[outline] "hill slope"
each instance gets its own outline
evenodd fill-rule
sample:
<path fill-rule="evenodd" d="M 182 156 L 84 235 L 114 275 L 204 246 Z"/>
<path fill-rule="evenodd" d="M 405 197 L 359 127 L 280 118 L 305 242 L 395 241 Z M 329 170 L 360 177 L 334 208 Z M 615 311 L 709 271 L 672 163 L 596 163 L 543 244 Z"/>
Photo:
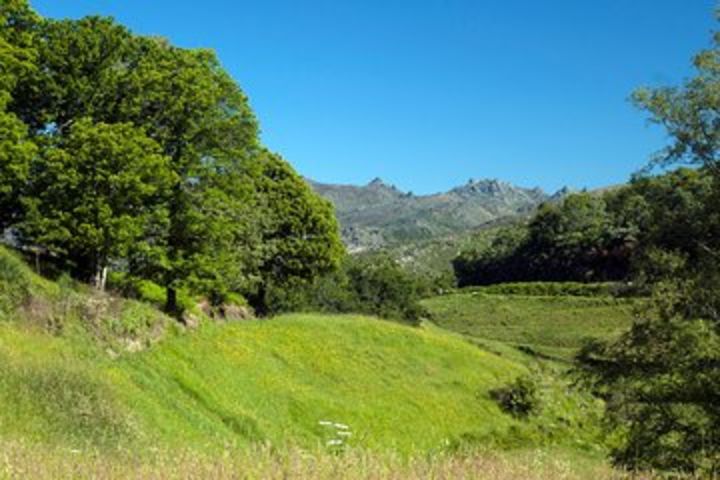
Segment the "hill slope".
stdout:
<path fill-rule="evenodd" d="M 461 470 L 474 479 L 486 468 L 475 455 L 470 465 L 456 464 L 456 449 L 477 453 L 476 447 L 514 457 L 537 447 L 592 469 L 603 468 L 599 423 L 600 405 L 586 394 L 573 389 L 544 362 L 504 345 L 493 344 L 489 350 L 432 324 L 414 328 L 362 316 L 298 314 L 263 320 L 220 322 L 202 317 L 198 329 L 187 330 L 148 304 L 102 294 L 62 277 L 56 283 L 34 275 L 21 259 L 0 247 L 0 406 L 0 476 L 28 476 L 30 471 L 47 478 L 81 477 L 79 464 L 90 478 L 138 478 L 137 468 L 157 469 L 152 478 L 206 471 L 198 477 L 228 478 L 255 465 L 260 454 L 265 468 L 277 473 L 322 466 L 333 470 L 349 462 L 356 477 L 373 469 L 399 471 L 407 467 L 402 458 L 410 458 L 420 469 Z M 518 418 L 500 410 L 490 391 L 530 372 L 537 382 L 541 409 L 530 418 Z M 543 477 L 534 458 L 491 467 L 521 472 L 509 478 Z M 554 461 L 540 463 L 565 471 Z M 348 457 L 334 455 L 349 446 Z"/>
<path fill-rule="evenodd" d="M 429 195 L 414 195 L 409 192 L 403 192 L 379 179 L 374 180 L 365 186 L 323 184 L 307 180 L 316 191 L 334 204 L 342 228 L 343 238 L 351 251 L 374 249 L 403 242 L 431 239 L 472 230 L 496 219 L 528 212 L 550 197 L 538 188 L 526 189 L 496 180 L 471 180 L 465 185 L 454 188 L 447 192 Z"/>
<path fill-rule="evenodd" d="M 435 329 L 415 329 L 371 318 L 353 316 L 292 315 L 266 320 L 220 323 L 205 319 L 197 330 L 184 330 L 149 305 L 95 293 L 65 280 L 57 284 L 34 275 L 20 259 L 0 247 L 0 405 L 0 438 L 18 438 L 53 444 L 108 446 L 160 445 L 186 447 L 267 442 L 311 447 L 324 444 L 332 433 L 320 421 L 341 422 L 352 429 L 351 445 L 408 452 L 428 451 L 471 431 L 474 435 L 501 436 L 519 421 L 501 412 L 487 392 L 528 370 L 520 363 L 479 349 L 451 334 Z"/>
<path fill-rule="evenodd" d="M 371 448 L 392 448 L 407 452 L 437 448 L 445 441 L 471 431 L 489 434 L 494 430 L 504 431 L 514 422 L 487 397 L 487 391 L 525 370 L 522 366 L 483 351 L 443 333 L 412 329 L 368 318 L 295 315 L 272 320 L 222 325 L 207 325 L 195 332 L 168 338 L 148 351 L 112 358 L 67 339 L 6 324 L 0 325 L 0 436 L 17 436 L 81 446 L 88 442 L 107 445 L 130 444 L 198 445 L 268 441 L 276 445 L 290 443 L 310 447 L 325 441 L 331 433 L 320 421 L 340 422 L 351 427 L 353 444 Z"/>
<path fill-rule="evenodd" d="M 570 360 L 587 338 L 605 338 L 623 331 L 631 325 L 633 304 L 640 300 L 614 298 L 606 294 L 595 294 L 588 296 L 586 291 L 594 287 L 580 284 L 560 283 L 530 284 L 510 284 L 461 290 L 455 293 L 426 299 L 422 302 L 438 325 L 448 330 L 457 332 L 485 346 L 497 342 L 560 360 Z M 579 294 L 537 292 L 532 290 L 547 290 L 553 287 L 568 290 L 577 289 Z"/>

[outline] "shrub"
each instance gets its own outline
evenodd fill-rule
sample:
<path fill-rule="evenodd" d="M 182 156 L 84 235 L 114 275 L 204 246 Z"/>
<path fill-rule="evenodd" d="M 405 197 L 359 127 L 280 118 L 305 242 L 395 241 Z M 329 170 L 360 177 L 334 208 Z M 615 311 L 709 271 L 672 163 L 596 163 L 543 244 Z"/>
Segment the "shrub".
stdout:
<path fill-rule="evenodd" d="M 268 289 L 267 297 L 273 299 L 269 304 L 273 314 L 291 311 L 318 311 L 332 313 L 356 313 L 367 314 L 412 325 L 418 325 L 426 312 L 419 302 L 424 288 L 422 282 L 412 274 L 406 271 L 387 255 L 371 255 L 359 258 L 346 257 L 340 269 L 317 279 L 311 283 L 299 283 L 292 287 Z"/>
<path fill-rule="evenodd" d="M 517 417 L 527 417 L 537 412 L 540 407 L 539 387 L 536 381 L 528 375 L 517 377 L 511 384 L 492 390 L 490 393 L 491 398 L 498 404 L 503 411 Z"/>
<path fill-rule="evenodd" d="M 490 294 L 511 295 L 542 296 L 576 296 L 587 297 L 610 296 L 616 291 L 616 284 L 612 283 L 591 283 L 569 282 L 528 282 L 524 283 L 508 283 L 492 285 L 480 288 L 482 292 Z"/>
<path fill-rule="evenodd" d="M 0 315 L 7 315 L 28 300 L 30 296 L 31 286 L 30 280 L 26 272 L 26 267 L 20 259 L 0 247 Z"/>

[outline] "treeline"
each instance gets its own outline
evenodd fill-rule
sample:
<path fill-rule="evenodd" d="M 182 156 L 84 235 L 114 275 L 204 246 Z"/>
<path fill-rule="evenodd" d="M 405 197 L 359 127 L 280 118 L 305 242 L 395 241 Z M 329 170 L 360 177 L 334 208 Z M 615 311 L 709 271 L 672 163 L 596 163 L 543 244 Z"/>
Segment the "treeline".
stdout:
<path fill-rule="evenodd" d="M 75 20 L 41 19 L 24 0 L 3 0 L 0 5 L 0 230 L 8 242 L 36 256 L 46 272 L 68 272 L 74 277 L 104 289 L 107 279 L 128 292 L 141 280 L 154 282 L 166 290 L 166 310 L 179 314 L 185 294 L 203 296 L 218 306 L 234 295 L 244 295 L 259 312 L 269 311 L 276 291 L 303 284 L 337 268 L 344 254 L 331 204 L 316 196 L 289 164 L 260 144 L 257 121 L 242 90 L 220 64 L 213 51 L 178 48 L 164 39 L 136 35 L 109 18 L 91 17 Z"/>
<path fill-rule="evenodd" d="M 704 257 L 703 250 L 712 243 L 715 230 L 712 219 L 717 214 L 711 210 L 713 191 L 712 176 L 705 170 L 682 168 L 672 172 L 655 176 L 638 176 L 630 184 L 601 193 L 574 193 L 557 202 L 542 204 L 528 223 L 499 229 L 491 238 L 464 251 L 454 260 L 453 265 L 460 286 L 526 281 L 570 281 L 593 282 L 640 280 L 642 284 L 649 284 L 673 274 L 680 267 L 692 267 Z"/>
<path fill-rule="evenodd" d="M 459 256 L 453 263 L 460 285 L 536 280 L 574 280 L 581 281 L 628 280 L 646 296 L 635 310 L 632 328 L 613 339 L 589 341 L 577 356 L 573 370 L 579 383 L 604 400 L 606 437 L 614 463 L 633 470 L 656 471 L 660 476 L 718 478 L 720 467 L 720 33 L 715 32 L 712 46 L 694 57 L 695 75 L 680 86 L 637 90 L 633 96 L 636 105 L 648 112 L 652 121 L 666 129 L 671 143 L 654 157 L 648 168 L 693 165 L 659 176 L 640 176 L 624 187 L 599 194 L 584 193 L 571 195 L 559 203 L 543 205 L 527 224 L 504 229 L 498 235 Z"/>
<path fill-rule="evenodd" d="M 400 266 L 395 259 L 387 254 L 380 252 L 363 255 L 346 256 L 338 269 L 292 288 L 275 291 L 272 303 L 274 313 L 297 311 L 336 313 L 360 313 L 377 316 L 415 326 L 419 325 L 422 318 L 428 315 L 424 308 L 420 305 L 420 300 L 434 294 L 434 284 Z"/>

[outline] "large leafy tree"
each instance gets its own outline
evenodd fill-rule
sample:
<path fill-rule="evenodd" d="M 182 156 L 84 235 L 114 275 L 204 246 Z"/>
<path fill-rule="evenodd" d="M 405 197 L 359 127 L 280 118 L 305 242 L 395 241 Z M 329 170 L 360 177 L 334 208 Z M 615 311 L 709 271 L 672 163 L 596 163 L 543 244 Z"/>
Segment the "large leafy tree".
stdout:
<path fill-rule="evenodd" d="M 587 346 L 579 357 L 580 368 L 596 391 L 607 399 L 607 419 L 615 440 L 613 455 L 616 462 L 633 467 L 701 472 L 709 478 L 720 473 L 720 223 L 720 168 L 720 36 L 716 35 L 713 47 L 696 56 L 697 75 L 680 87 L 639 90 L 635 95 L 636 103 L 650 113 L 652 120 L 665 127 L 674 141 L 656 157 L 653 165 L 666 165 L 679 162 L 694 164 L 710 176 L 711 184 L 695 182 L 702 190 L 701 202 L 675 194 L 674 203 L 685 203 L 692 219 L 681 219 L 671 228 L 659 229 L 661 245 L 668 249 L 665 258 L 674 258 L 673 276 L 658 283 L 651 307 L 641 312 L 632 329 L 615 341 L 594 343 Z M 679 231 L 687 227 L 691 233 Z M 683 252 L 678 252 L 678 245 L 682 245 Z"/>
<path fill-rule="evenodd" d="M 280 301 L 284 293 L 312 279 L 337 268 L 344 254 L 344 248 L 340 238 L 339 227 L 331 204 L 314 193 L 307 183 L 280 156 L 264 151 L 254 180 L 260 214 L 261 234 L 259 273 L 261 280 L 258 291 L 251 295 L 254 306 L 261 312 L 267 312 L 272 303 Z"/>
<path fill-rule="evenodd" d="M 133 44 L 130 32 L 110 19 L 98 17 L 88 17 L 78 20 L 43 20 L 36 29 L 33 45 L 37 54 L 36 59 L 37 69 L 14 89 L 11 108 L 37 135 L 45 134 L 49 129 L 61 135 L 78 119 L 87 118 L 108 123 L 127 121 L 118 114 L 118 107 L 125 94 L 119 89 L 119 80 L 129 74 L 137 60 L 137 52 L 132 49 Z"/>
<path fill-rule="evenodd" d="M 0 185 L 0 234 L 19 217 L 19 192 L 29 173 L 29 165 L 36 151 L 34 144 L 28 138 L 28 129 L 7 107 L 12 98 L 11 93 L 16 86 L 35 70 L 35 51 L 33 47 L 33 35 L 39 20 L 24 0 L 8 0 L 0 4 Z"/>
<path fill-rule="evenodd" d="M 214 54 L 207 50 L 188 50 L 175 47 L 161 39 L 134 36 L 125 28 L 106 18 L 89 17 L 82 20 L 45 21 L 38 32 L 38 72 L 15 90 L 14 109 L 25 121 L 39 139 L 68 136 L 76 122 L 87 118 L 107 124 L 128 123 L 142 127 L 146 135 L 159 145 L 161 154 L 168 158 L 174 175 L 167 199 L 168 221 L 163 235 L 164 255 L 138 247 L 129 252 L 131 273 L 150 277 L 168 286 L 168 310 L 177 311 L 176 292 L 192 275 L 194 284 L 222 283 L 217 280 L 220 270 L 227 270 L 236 237 L 226 232 L 238 232 L 242 208 L 217 208 L 209 206 L 220 196 L 226 206 L 240 207 L 249 191 L 229 182 L 230 178 L 240 182 L 243 162 L 257 151 L 257 125 L 243 92 L 221 67 Z"/>
<path fill-rule="evenodd" d="M 33 165 L 31 179 L 22 200 L 26 215 L 17 226 L 23 240 L 46 247 L 80 278 L 91 280 L 101 289 L 104 285 L 107 269 L 113 261 L 126 257 L 131 249 L 152 248 L 150 231 L 167 220 L 166 197 L 175 177 L 168 160 L 162 153 L 158 144 L 146 136 L 143 131 L 128 124 L 115 124 L 95 123 L 88 119 L 79 119 L 69 129 L 67 135 L 49 138 L 41 156 Z"/>
<path fill-rule="evenodd" d="M 76 140 L 81 131 L 107 136 L 116 125 L 133 126 L 139 143 L 140 133 L 160 149 L 156 153 L 167 159 L 172 175 L 162 206 L 145 205 L 148 210 L 166 212 L 166 220 L 155 222 L 131 248 L 115 250 L 110 256 L 120 256 L 130 275 L 153 279 L 167 287 L 167 310 L 178 313 L 177 291 L 187 287 L 220 303 L 231 292 L 248 293 L 267 300 L 263 292 L 278 286 L 307 280 L 336 266 L 342 250 L 331 206 L 317 198 L 287 163 L 262 149 L 258 139 L 258 127 L 245 95 L 210 50 L 190 50 L 174 47 L 164 39 L 136 36 L 110 18 L 90 17 L 79 20 L 42 21 L 33 34 L 37 68 L 23 81 L 13 85 L 9 108 L 28 125 L 33 141 L 42 147 L 41 161 L 34 164 L 44 176 L 22 178 L 19 184 L 36 185 L 60 181 L 54 193 L 71 185 L 49 173 L 54 163 L 67 162 L 67 149 L 81 149 Z M 50 226 L 60 221 L 52 210 L 39 208 L 46 203 L 37 189 L 25 198 L 25 238 L 45 242 L 55 251 L 75 251 L 67 235 L 51 231 Z M 86 275 L 94 261 L 77 260 L 76 273 Z M 83 151 L 86 160 L 93 158 Z"/>
<path fill-rule="evenodd" d="M 214 54 L 205 50 L 192 51 L 175 48 L 157 39 L 138 39 L 138 45 L 143 55 L 134 71 L 120 83 L 128 99 L 120 107 L 122 116 L 147 125 L 148 134 L 161 145 L 177 176 L 169 200 L 168 261 L 159 276 L 168 289 L 167 306 L 168 311 L 177 311 L 176 292 L 191 275 L 200 280 L 218 279 L 219 271 L 226 269 L 231 256 L 240 261 L 230 250 L 241 247 L 237 240 L 245 220 L 238 218 L 248 197 L 248 190 L 238 185 L 243 179 L 243 165 L 258 154 L 257 124 L 242 91 L 220 66 Z M 225 204 L 238 208 L 208 208 L 218 197 L 225 197 Z"/>
<path fill-rule="evenodd" d="M 619 241 L 615 234 L 606 211 L 605 201 L 597 195 L 583 193 L 570 195 L 559 205 L 547 204 L 541 207 L 530 223 L 528 245 L 530 261 L 535 264 L 535 269 L 541 279 L 544 271 L 549 280 L 573 279 L 578 280 L 603 280 L 621 277 L 624 273 L 622 265 L 617 267 L 610 265 L 611 252 Z"/>

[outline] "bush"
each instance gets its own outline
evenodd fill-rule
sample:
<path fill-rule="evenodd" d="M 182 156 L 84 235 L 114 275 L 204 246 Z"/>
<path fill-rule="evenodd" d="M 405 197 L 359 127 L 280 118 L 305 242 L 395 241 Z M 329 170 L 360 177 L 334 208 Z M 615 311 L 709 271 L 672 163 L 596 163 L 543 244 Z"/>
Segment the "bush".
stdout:
<path fill-rule="evenodd" d="M 495 389 L 490 392 L 490 396 L 500 407 L 505 412 L 517 417 L 527 417 L 537 412 L 540 407 L 540 403 L 539 388 L 536 381 L 528 375 L 524 375 L 519 377 L 506 386 Z"/>
<path fill-rule="evenodd" d="M 27 268 L 20 259 L 0 246 L 0 315 L 8 315 L 15 309 L 20 306 L 30 298 L 31 283 L 26 272 Z"/>
<path fill-rule="evenodd" d="M 421 281 L 398 265 L 394 260 L 385 255 L 372 255 L 359 258 L 346 257 L 340 269 L 317 279 L 311 283 L 298 283 L 291 287 L 287 286 L 268 289 L 266 295 L 270 300 L 270 313 L 274 314 L 291 311 L 318 311 L 332 313 L 357 313 L 375 315 L 383 318 L 413 325 L 419 325 L 421 318 L 427 314 L 419 302 L 425 287 Z"/>
<path fill-rule="evenodd" d="M 138 300 L 142 302 L 150 304 L 161 309 L 165 307 L 166 299 L 166 288 L 150 280 L 139 278 L 120 272 L 111 272 L 108 284 L 109 288 L 116 291 L 125 297 Z M 178 306 L 181 311 L 190 310 L 194 309 L 196 302 L 192 295 L 185 289 L 181 289 L 177 291 L 177 298 Z M 238 295 L 234 298 L 242 297 Z"/>
<path fill-rule="evenodd" d="M 485 293 L 506 295 L 545 296 L 565 296 L 598 297 L 611 296 L 617 290 L 616 283 L 590 283 L 588 284 L 576 282 L 527 282 L 525 283 L 507 283 L 488 286 L 477 289 Z"/>

